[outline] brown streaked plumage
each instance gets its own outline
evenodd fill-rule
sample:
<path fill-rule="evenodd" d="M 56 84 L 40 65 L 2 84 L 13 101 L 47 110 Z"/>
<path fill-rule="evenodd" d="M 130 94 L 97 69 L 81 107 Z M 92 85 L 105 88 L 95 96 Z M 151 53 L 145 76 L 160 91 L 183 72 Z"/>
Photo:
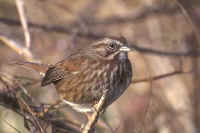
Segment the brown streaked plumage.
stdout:
<path fill-rule="evenodd" d="M 127 54 L 130 49 L 128 48 L 126 40 L 123 38 L 104 38 L 77 52 L 72 54 L 72 55 L 52 66 L 48 69 L 42 81 L 41 85 L 45 86 L 52 83 L 56 86 L 56 90 L 63 101 L 71 106 L 78 111 L 82 112 L 86 112 L 91 111 L 91 107 L 100 99 L 104 91 L 108 89 L 108 94 L 105 101 L 105 108 L 119 98 L 128 87 L 130 85 L 132 78 L 132 67 Z"/>

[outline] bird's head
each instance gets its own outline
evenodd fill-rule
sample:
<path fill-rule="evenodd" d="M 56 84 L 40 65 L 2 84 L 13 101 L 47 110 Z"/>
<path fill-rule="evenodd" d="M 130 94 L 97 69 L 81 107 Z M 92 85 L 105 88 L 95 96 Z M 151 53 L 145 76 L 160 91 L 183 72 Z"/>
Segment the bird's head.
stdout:
<path fill-rule="evenodd" d="M 117 58 L 121 60 L 122 59 L 126 59 L 128 58 L 127 53 L 131 50 L 128 45 L 126 39 L 123 37 L 118 38 L 116 37 L 111 37 L 109 38 L 103 38 L 103 39 L 96 42 L 91 45 L 91 50 L 96 53 L 95 54 L 104 59 L 109 60 L 115 59 Z"/>

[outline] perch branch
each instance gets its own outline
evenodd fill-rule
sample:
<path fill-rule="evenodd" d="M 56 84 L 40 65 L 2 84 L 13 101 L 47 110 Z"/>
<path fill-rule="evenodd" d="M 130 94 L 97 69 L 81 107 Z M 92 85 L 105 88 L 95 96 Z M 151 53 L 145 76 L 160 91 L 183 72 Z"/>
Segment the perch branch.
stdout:
<path fill-rule="evenodd" d="M 106 91 L 103 96 L 102 96 L 100 100 L 96 106 L 94 106 L 95 110 L 91 117 L 89 119 L 87 123 L 84 128 L 82 133 L 90 133 L 91 129 L 92 130 L 96 123 L 99 117 L 101 111 L 104 104 L 106 95 L 107 95 L 107 91 Z"/>

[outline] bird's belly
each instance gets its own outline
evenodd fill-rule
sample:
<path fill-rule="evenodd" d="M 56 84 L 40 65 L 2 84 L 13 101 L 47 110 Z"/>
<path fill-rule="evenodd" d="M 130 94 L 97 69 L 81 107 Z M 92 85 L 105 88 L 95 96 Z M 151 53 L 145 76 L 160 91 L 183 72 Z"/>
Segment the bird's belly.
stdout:
<path fill-rule="evenodd" d="M 130 84 L 132 79 L 132 72 L 131 65 L 130 63 L 128 64 L 120 64 L 121 66 L 113 68 L 112 72 L 103 73 L 103 72 L 99 74 L 97 73 L 91 74 L 90 77 L 86 77 L 87 74 L 81 73 L 77 76 L 70 79 L 65 79 L 56 85 L 60 96 L 61 96 L 61 98 L 69 102 L 77 104 L 91 106 L 98 102 L 103 94 L 104 90 L 108 90 L 108 94 L 105 102 L 106 106 L 112 104 L 115 100 L 119 98 Z"/>
<path fill-rule="evenodd" d="M 55 85 L 58 93 L 61 98 L 69 102 L 71 102 L 77 104 L 91 105 L 91 106 L 97 102 L 100 98 L 102 94 L 103 90 L 102 86 L 104 86 L 104 82 L 100 75 L 97 79 L 97 77 L 89 77 L 91 78 L 86 77 L 84 73 L 80 73 L 79 75 L 70 79 L 64 79 Z M 93 76 L 97 76 L 99 75 L 95 75 Z"/>
<path fill-rule="evenodd" d="M 110 75 L 110 85 L 108 93 L 108 96 L 106 100 L 106 106 L 107 106 L 111 104 L 121 96 L 131 83 L 132 79 L 132 68 L 130 63 L 128 61 L 128 64 L 125 63 L 123 64 L 115 70 L 113 70 L 113 74 Z"/>

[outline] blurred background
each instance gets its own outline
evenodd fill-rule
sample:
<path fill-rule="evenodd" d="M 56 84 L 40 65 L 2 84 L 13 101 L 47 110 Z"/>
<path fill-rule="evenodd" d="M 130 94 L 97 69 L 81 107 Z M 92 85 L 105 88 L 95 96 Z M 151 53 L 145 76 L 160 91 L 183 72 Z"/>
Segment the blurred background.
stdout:
<path fill-rule="evenodd" d="M 129 44 L 134 46 L 137 49 L 128 55 L 133 67 L 133 82 L 127 90 L 116 102 L 111 105 L 101 117 L 96 132 L 101 133 L 111 133 L 109 132 L 121 133 L 200 133 L 200 85 L 199 56 L 200 38 L 199 34 L 200 26 L 200 0 L 98 0 L 23 0 L 24 4 L 24 12 L 26 17 L 31 38 L 31 44 L 29 49 L 35 58 L 45 64 L 53 64 L 67 56 L 76 48 L 83 47 L 105 36 L 123 36 L 128 39 Z M 19 61 L 25 61 L 24 56 L 18 52 L 6 43 L 5 38 L 11 42 L 15 42 L 20 47 L 25 47 L 24 32 L 21 23 L 15 0 L 0 0 L 0 93 L 8 95 L 20 85 L 23 85 L 37 103 L 53 103 L 57 96 L 53 86 L 41 88 L 38 84 L 41 78 L 39 73 L 29 68 L 13 65 L 12 62 Z M 13 104 L 13 101 L 6 101 L 1 95 L 0 102 L 4 103 L 0 108 L 0 133 L 26 133 L 33 132 L 26 127 L 24 118 L 15 111 L 4 105 Z M 82 124 L 85 120 L 83 115 L 65 109 L 64 117 L 76 123 Z M 48 125 L 47 133 L 63 131 L 53 130 L 53 125 Z"/>

